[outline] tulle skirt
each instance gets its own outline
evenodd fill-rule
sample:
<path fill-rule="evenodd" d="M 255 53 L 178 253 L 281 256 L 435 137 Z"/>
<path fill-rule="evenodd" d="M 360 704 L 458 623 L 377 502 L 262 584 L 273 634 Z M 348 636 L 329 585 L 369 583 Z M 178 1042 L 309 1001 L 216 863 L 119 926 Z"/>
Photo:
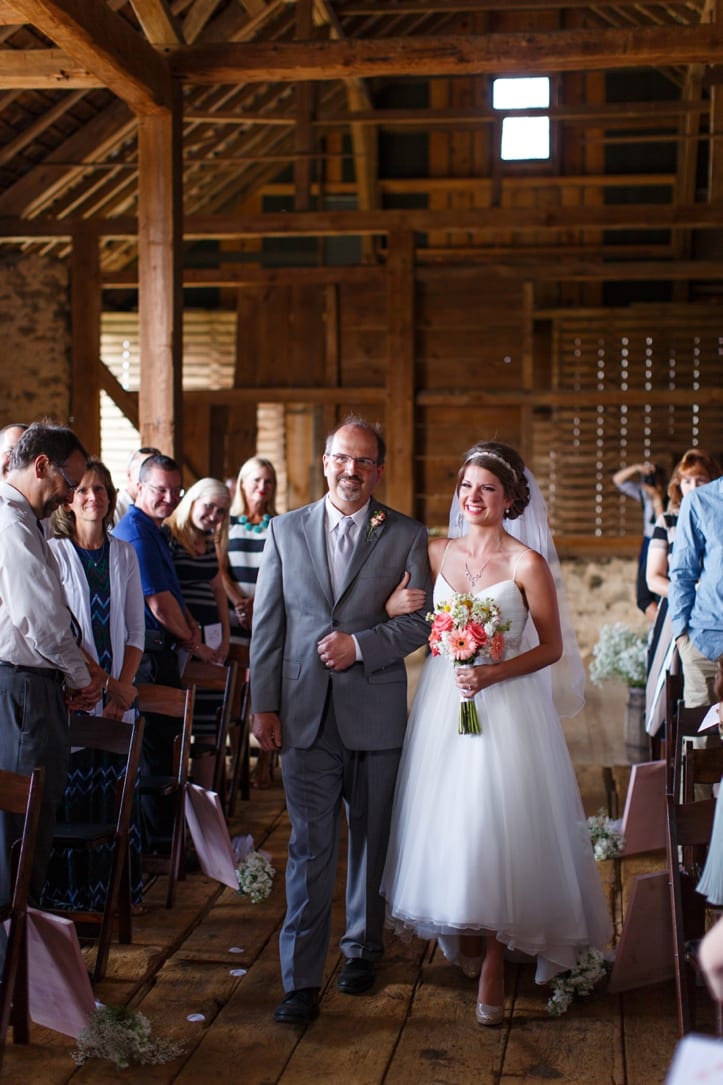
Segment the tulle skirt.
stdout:
<path fill-rule="evenodd" d="M 509 948 L 536 957 L 538 983 L 574 966 L 580 954 L 592 946 L 603 950 L 611 936 L 609 915 L 573 770 L 545 675 L 535 674 L 506 681 L 476 695 L 481 735 L 458 735 L 459 698 L 450 661 L 430 656 L 424 667 L 412 710 L 398 778 L 390 839 L 382 887 L 394 926 L 408 929 L 423 938 L 438 938 L 447 957 L 457 960 L 459 933 L 493 933 Z"/>

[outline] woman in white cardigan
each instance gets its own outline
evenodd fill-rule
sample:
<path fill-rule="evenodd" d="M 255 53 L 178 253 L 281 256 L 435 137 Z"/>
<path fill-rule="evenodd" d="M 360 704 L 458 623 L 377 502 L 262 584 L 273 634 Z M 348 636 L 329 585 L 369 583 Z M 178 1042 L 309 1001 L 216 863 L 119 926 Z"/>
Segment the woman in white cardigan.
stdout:
<path fill-rule="evenodd" d="M 132 720 L 136 693 L 133 682 L 144 648 L 144 603 L 137 557 L 131 545 L 109 534 L 117 494 L 106 466 L 97 460 L 92 460 L 69 505 L 58 510 L 54 517 L 54 537 L 49 544 L 57 563 L 69 607 L 80 627 L 83 648 L 94 665 L 102 669 L 104 693 L 92 713 Z M 82 910 L 102 910 L 111 856 L 96 851 L 54 850 L 43 897 L 46 906 Z M 116 758 L 87 749 L 73 753 L 60 820 L 112 819 L 119 768 Z M 130 845 L 134 904 L 141 904 L 140 837 L 134 828 Z"/>

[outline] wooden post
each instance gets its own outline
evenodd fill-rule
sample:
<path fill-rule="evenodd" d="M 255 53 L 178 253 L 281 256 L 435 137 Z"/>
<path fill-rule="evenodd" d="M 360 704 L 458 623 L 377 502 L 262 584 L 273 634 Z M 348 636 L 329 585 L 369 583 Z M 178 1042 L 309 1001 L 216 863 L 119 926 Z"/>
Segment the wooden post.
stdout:
<path fill-rule="evenodd" d="M 100 456 L 100 387 L 101 285 L 98 235 L 91 222 L 86 222 L 73 233 L 71 265 L 71 369 L 70 424 L 91 454 Z"/>
<path fill-rule="evenodd" d="M 141 369 L 139 407 L 141 444 L 158 447 L 181 462 L 183 458 L 182 423 L 182 284 L 181 267 L 182 221 L 181 118 L 180 100 L 177 96 L 172 110 L 138 118 L 139 187 L 139 316 Z"/>
<path fill-rule="evenodd" d="M 390 233 L 388 241 L 387 284 L 387 396 L 386 419 L 387 463 L 385 475 L 386 487 L 386 501 L 392 506 L 412 516 L 414 510 L 415 475 L 414 444 L 414 236 L 411 231 Z"/>

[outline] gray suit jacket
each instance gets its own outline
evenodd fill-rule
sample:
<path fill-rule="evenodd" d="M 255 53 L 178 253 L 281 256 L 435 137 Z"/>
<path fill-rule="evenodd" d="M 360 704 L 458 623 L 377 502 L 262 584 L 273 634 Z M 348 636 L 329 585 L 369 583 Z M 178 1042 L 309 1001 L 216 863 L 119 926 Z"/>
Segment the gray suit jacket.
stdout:
<path fill-rule="evenodd" d="M 255 595 L 251 660 L 251 698 L 254 712 L 277 711 L 283 724 L 283 746 L 310 747 L 318 732 L 329 686 L 340 736 L 348 749 L 364 750 L 398 748 L 402 743 L 407 717 L 405 656 L 425 642 L 429 629 L 424 615 L 431 607 L 431 580 L 428 562 L 426 529 L 419 523 L 371 499 L 368 518 L 383 509 L 384 520 L 373 532 L 364 527 L 358 534 L 345 585 L 335 599 L 327 563 L 325 499 L 271 520 Z M 339 673 L 328 673 L 319 657 L 316 642 L 333 630 L 356 634 L 364 660 Z M 427 590 L 427 606 L 421 611 L 389 620 L 383 605 L 407 569 L 411 586 Z"/>

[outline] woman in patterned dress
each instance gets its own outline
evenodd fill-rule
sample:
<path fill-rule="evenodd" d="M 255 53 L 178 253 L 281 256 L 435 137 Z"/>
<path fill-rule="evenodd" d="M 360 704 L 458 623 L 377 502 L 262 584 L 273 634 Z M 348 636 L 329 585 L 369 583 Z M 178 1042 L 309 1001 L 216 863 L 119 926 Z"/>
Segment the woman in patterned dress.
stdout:
<path fill-rule="evenodd" d="M 163 526 L 167 532 L 177 574 L 186 606 L 201 628 L 203 641 L 195 655 L 206 662 L 223 664 L 228 654 L 229 640 L 229 617 L 220 566 L 226 547 L 230 496 L 224 482 L 211 478 L 204 478 L 192 485 Z M 216 712 L 222 700 L 218 693 L 197 689 L 193 733 L 195 742 L 213 742 L 216 730 Z M 199 779 L 197 771 L 197 782 L 210 786 L 211 778 Z M 210 769 L 210 761 L 203 759 L 198 765 Z"/>
<path fill-rule="evenodd" d="M 99 460 L 92 460 L 69 505 L 60 508 L 53 517 L 53 537 L 49 543 L 58 565 L 69 608 L 80 625 L 83 648 L 93 663 L 105 671 L 103 696 L 93 712 L 118 719 L 133 720 L 136 692 L 133 683 L 143 650 L 145 629 L 143 595 L 137 558 L 132 546 L 108 533 L 115 511 L 116 491 L 108 469 Z M 103 911 L 113 849 L 109 846 L 102 849 L 54 849 L 43 894 L 44 906 L 58 909 Z M 80 750 L 73 753 L 59 821 L 111 821 L 115 820 L 116 784 L 126 760 L 100 751 Z M 134 906 L 140 909 L 142 894 L 140 833 L 134 816 L 130 841 L 132 896 Z"/>

